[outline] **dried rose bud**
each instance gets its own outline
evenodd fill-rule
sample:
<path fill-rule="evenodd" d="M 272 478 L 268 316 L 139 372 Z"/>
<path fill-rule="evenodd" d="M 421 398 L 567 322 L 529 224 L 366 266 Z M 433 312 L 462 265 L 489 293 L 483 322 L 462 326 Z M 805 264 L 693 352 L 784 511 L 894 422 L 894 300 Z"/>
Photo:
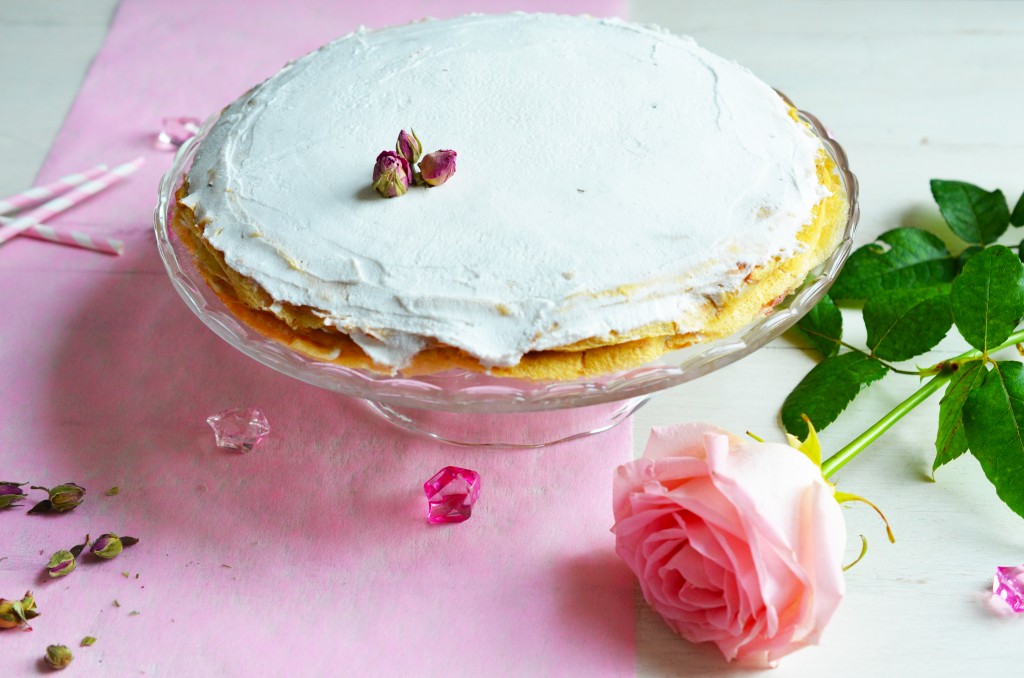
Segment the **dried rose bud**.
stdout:
<path fill-rule="evenodd" d="M 115 533 L 106 533 L 97 539 L 92 545 L 90 550 L 93 555 L 105 559 L 112 559 L 121 553 L 123 546 L 121 539 Z"/>
<path fill-rule="evenodd" d="M 399 135 L 396 144 L 396 153 L 401 156 L 411 165 L 415 164 L 421 158 L 423 150 L 422 145 L 414 130 L 410 129 L 410 133 L 402 130 Z"/>
<path fill-rule="evenodd" d="M 0 509 L 19 506 L 14 503 L 28 496 L 20 488 L 28 483 L 19 483 L 4 481 L 0 481 Z"/>
<path fill-rule="evenodd" d="M 35 505 L 28 513 L 32 514 L 52 511 L 57 512 L 67 512 L 82 504 L 86 489 L 74 483 L 66 483 L 52 488 L 37 486 L 31 486 L 31 489 L 38 489 L 48 492 L 49 498 Z"/>
<path fill-rule="evenodd" d="M 96 556 L 105 559 L 112 559 L 119 555 L 125 546 L 131 546 L 139 542 L 138 538 L 131 537 L 120 537 L 113 533 L 106 533 L 97 539 L 91 547 L 91 553 Z"/>
<path fill-rule="evenodd" d="M 0 629 L 5 629 L 14 628 L 22 624 L 21 620 L 14 610 L 14 601 L 9 601 L 0 597 Z"/>
<path fill-rule="evenodd" d="M 51 557 L 46 567 L 48 575 L 53 578 L 65 576 L 73 571 L 76 566 L 76 557 L 70 550 L 61 550 L 54 553 Z"/>
<path fill-rule="evenodd" d="M 84 543 L 75 546 L 68 550 L 60 550 L 52 555 L 46 567 L 48 575 L 52 578 L 61 577 L 71 573 L 75 569 L 77 557 L 79 556 L 89 543 L 90 539 L 89 535 L 85 535 Z"/>
<path fill-rule="evenodd" d="M 409 183 L 411 172 L 409 164 L 404 157 L 393 151 L 383 151 L 378 155 L 373 172 L 373 188 L 385 198 L 391 198 L 400 196 L 406 193 Z"/>
<path fill-rule="evenodd" d="M 442 184 L 450 178 L 456 171 L 456 152 L 452 150 L 438 150 L 423 157 L 419 164 L 420 176 L 423 182 L 431 186 L 437 186 Z"/>
<path fill-rule="evenodd" d="M 23 625 L 29 631 L 28 620 L 40 616 L 31 591 L 27 591 L 23 599 L 11 601 L 0 598 L 0 629 L 16 628 Z"/>
<path fill-rule="evenodd" d="M 45 662 L 52 668 L 58 670 L 66 668 L 73 661 L 73 654 L 67 646 L 63 645 L 51 645 L 46 648 Z"/>

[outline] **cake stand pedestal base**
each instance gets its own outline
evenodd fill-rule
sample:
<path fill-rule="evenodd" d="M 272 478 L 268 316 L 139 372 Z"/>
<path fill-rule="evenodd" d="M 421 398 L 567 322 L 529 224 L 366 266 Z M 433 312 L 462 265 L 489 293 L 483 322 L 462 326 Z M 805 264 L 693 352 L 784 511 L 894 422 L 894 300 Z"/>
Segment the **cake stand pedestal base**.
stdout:
<path fill-rule="evenodd" d="M 409 431 L 452 445 L 480 447 L 531 448 L 542 447 L 603 432 L 623 422 L 648 400 L 649 395 L 631 399 L 598 405 L 559 410 L 507 413 L 488 413 L 436 411 L 397 406 L 376 401 L 368 401 L 371 408 L 393 424 Z"/>

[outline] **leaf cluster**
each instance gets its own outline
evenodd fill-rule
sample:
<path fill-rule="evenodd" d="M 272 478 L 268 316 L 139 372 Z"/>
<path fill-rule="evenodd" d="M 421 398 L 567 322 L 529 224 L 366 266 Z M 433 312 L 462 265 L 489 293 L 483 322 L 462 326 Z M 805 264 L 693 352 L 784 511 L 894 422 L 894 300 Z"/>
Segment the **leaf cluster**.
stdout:
<path fill-rule="evenodd" d="M 940 404 L 934 470 L 969 451 L 976 457 L 1002 500 L 1024 517 L 1024 365 L 1017 361 L 994 361 L 989 354 L 1006 342 L 1024 317 L 1024 241 L 1015 251 L 996 242 L 1013 226 L 1024 226 L 1024 194 L 1011 211 L 1002 191 L 989 191 L 961 181 L 931 180 L 931 192 L 951 232 L 965 244 L 963 251 L 954 255 L 938 236 L 917 228 L 896 228 L 854 252 L 828 294 L 796 325 L 822 359 L 793 390 L 782 405 L 781 418 L 786 431 L 801 438 L 807 434 L 806 415 L 820 431 L 832 423 L 863 390 L 891 372 L 909 373 L 923 377 L 935 375 L 950 380 Z M 892 364 L 918 357 L 935 347 L 953 327 L 975 351 L 924 369 L 903 370 Z M 837 302 L 860 306 L 867 336 L 864 350 L 843 342 L 843 318 Z"/>

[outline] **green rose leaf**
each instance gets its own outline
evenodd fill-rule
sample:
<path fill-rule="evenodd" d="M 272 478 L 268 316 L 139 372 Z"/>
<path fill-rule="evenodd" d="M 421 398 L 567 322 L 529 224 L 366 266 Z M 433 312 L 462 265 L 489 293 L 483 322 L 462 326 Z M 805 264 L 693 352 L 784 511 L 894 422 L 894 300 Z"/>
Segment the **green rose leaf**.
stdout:
<path fill-rule="evenodd" d="M 876 242 L 859 248 L 850 256 L 838 278 L 830 290 L 832 300 L 865 299 L 883 290 L 923 287 L 927 287 L 953 280 L 957 272 L 957 259 L 950 254 L 941 239 L 930 233 L 914 228 L 897 228 L 882 234 Z"/>
<path fill-rule="evenodd" d="M 887 291 L 871 297 L 865 304 L 863 311 L 864 320 L 867 330 L 867 344 L 874 355 L 885 360 L 907 360 L 930 350 L 944 338 L 952 325 L 948 284 L 935 287 Z"/>
<path fill-rule="evenodd" d="M 950 298 L 954 320 L 960 333 L 971 345 L 980 350 L 987 351 L 1003 342 L 1013 332 L 1024 313 L 1024 266 L 1018 256 L 1005 246 L 998 245 L 987 248 L 969 259 L 962 272 L 953 283 Z"/>
<path fill-rule="evenodd" d="M 963 268 L 969 259 L 983 250 L 984 248 L 980 246 L 970 246 L 961 252 L 957 259 L 957 264 L 958 274 Z"/>
<path fill-rule="evenodd" d="M 830 297 L 826 294 L 813 308 L 798 321 L 797 326 L 812 345 L 816 349 L 826 358 L 835 355 L 839 349 L 839 341 L 842 336 L 842 314 Z"/>
<path fill-rule="evenodd" d="M 936 456 L 933 465 L 933 471 L 963 454 L 969 448 L 964 430 L 962 415 L 964 403 L 971 392 L 981 385 L 987 373 L 984 361 L 976 360 L 963 364 L 953 375 L 939 406 L 939 426 L 935 444 Z"/>
<path fill-rule="evenodd" d="M 852 352 L 827 358 L 812 369 L 787 397 L 782 406 L 781 417 L 785 430 L 801 439 L 807 438 L 808 429 L 801 416 L 805 414 L 819 431 L 827 427 L 867 385 L 885 376 L 889 369 L 877 361 L 860 352 Z"/>
<path fill-rule="evenodd" d="M 1024 192 L 1018 200 L 1009 218 L 1010 223 L 1016 226 L 1024 226 Z"/>
<path fill-rule="evenodd" d="M 998 496 L 1019 515 L 1024 516 L 1024 364 L 1008 361 L 999 361 L 987 374 L 982 385 L 973 389 L 967 398 L 963 408 L 963 424 L 969 449 L 978 460 L 990 482 L 995 486 Z"/>
<path fill-rule="evenodd" d="M 977 186 L 965 182 L 934 179 L 931 182 L 931 191 L 943 217 L 956 235 L 966 242 L 983 245 L 995 242 L 1007 228 L 1010 220 L 1010 214 L 1005 196 L 1000 190 L 988 192 Z"/>

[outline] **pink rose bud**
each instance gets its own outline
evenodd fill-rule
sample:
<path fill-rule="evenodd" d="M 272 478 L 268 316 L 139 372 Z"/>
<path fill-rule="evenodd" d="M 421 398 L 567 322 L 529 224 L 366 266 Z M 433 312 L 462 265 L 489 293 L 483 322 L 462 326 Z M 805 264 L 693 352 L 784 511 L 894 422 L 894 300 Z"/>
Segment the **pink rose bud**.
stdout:
<path fill-rule="evenodd" d="M 415 164 L 421 158 L 423 150 L 422 145 L 414 130 L 410 129 L 410 133 L 403 130 L 400 133 L 396 145 L 396 152 L 401 156 L 407 160 L 410 165 Z"/>
<path fill-rule="evenodd" d="M 378 155 L 373 172 L 373 188 L 385 198 L 393 198 L 405 194 L 408 187 L 411 174 L 410 165 L 406 159 L 394 151 L 383 151 Z"/>
<path fill-rule="evenodd" d="M 420 162 L 419 167 L 423 182 L 431 186 L 437 186 L 444 183 L 456 172 L 456 152 L 452 150 L 439 150 L 424 156 Z"/>

